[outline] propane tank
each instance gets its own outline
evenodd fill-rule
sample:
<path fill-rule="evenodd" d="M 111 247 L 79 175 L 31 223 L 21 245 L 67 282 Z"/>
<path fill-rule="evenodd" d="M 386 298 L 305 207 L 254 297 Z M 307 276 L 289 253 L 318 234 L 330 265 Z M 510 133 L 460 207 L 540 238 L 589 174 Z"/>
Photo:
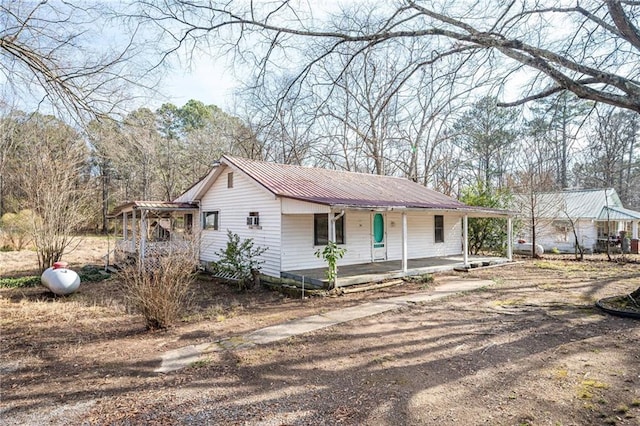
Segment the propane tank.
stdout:
<path fill-rule="evenodd" d="M 80 279 L 77 273 L 67 268 L 68 264 L 65 262 L 57 262 L 51 267 L 46 269 L 41 276 L 41 284 L 57 295 L 66 295 L 71 294 L 79 289 Z"/>

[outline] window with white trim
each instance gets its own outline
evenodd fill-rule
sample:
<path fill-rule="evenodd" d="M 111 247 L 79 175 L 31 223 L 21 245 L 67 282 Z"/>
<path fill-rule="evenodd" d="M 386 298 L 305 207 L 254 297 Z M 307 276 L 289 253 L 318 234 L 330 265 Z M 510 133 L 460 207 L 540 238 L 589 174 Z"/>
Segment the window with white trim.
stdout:
<path fill-rule="evenodd" d="M 323 246 L 327 244 L 328 240 L 329 214 L 314 214 L 314 246 Z M 336 239 L 336 244 L 344 244 L 345 239 L 344 236 L 344 222 L 345 214 L 335 221 Z"/>
<path fill-rule="evenodd" d="M 219 211 L 207 211 L 203 213 L 203 230 L 219 230 Z"/>
<path fill-rule="evenodd" d="M 434 218 L 434 241 L 437 243 L 443 243 L 444 241 L 444 217 L 441 215 L 435 215 Z"/>
<path fill-rule="evenodd" d="M 260 222 L 259 212 L 250 212 L 248 217 L 247 218 L 247 224 L 250 228 L 254 228 L 261 229 Z"/>

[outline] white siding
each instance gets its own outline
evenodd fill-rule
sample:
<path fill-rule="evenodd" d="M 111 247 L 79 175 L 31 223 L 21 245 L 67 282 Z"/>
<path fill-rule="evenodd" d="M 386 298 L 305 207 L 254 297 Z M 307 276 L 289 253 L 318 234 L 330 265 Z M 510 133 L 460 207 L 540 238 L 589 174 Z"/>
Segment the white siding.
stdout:
<path fill-rule="evenodd" d="M 573 232 L 570 226 L 567 227 L 567 234 L 559 233 L 553 225 L 553 221 L 539 221 L 536 231 L 536 243 L 542 246 L 546 252 L 551 252 L 554 248 L 564 252 L 574 252 L 574 237 Z M 581 245 L 587 249 L 594 250 L 597 239 L 597 229 L 594 221 L 590 219 L 580 219 L 575 222 L 576 232 Z M 523 235 L 527 242 L 533 241 L 530 233 L 524 233 Z M 567 220 L 557 219 L 560 221 L 567 222 Z"/>
<path fill-rule="evenodd" d="M 237 234 L 243 239 L 252 238 L 256 246 L 269 248 L 261 257 L 265 262 L 262 266 L 262 272 L 269 275 L 280 276 L 280 249 L 281 245 L 280 232 L 281 223 L 280 202 L 274 195 L 259 186 L 240 172 L 234 172 L 233 183 L 233 188 L 227 188 L 227 172 L 221 174 L 201 200 L 201 211 L 219 211 L 219 230 L 202 230 L 200 259 L 204 261 L 210 261 L 217 260 L 216 252 L 226 247 L 228 229 Z M 246 219 L 250 212 L 259 212 L 260 229 L 250 228 L 246 223 Z"/>
<path fill-rule="evenodd" d="M 282 215 L 282 264 L 283 270 L 291 270 L 321 267 L 326 265 L 324 261 L 316 257 L 314 252 L 323 246 L 314 246 L 313 214 L 306 214 L 302 215 Z M 338 264 L 349 264 L 366 263 L 371 261 L 371 225 L 369 212 L 347 211 L 345 215 L 345 243 L 342 247 L 348 248 L 344 258 Z"/>
<path fill-rule="evenodd" d="M 408 229 L 408 258 L 432 257 L 458 254 L 462 253 L 461 224 L 460 216 L 445 216 L 445 243 L 434 243 L 434 214 L 409 211 L 407 215 Z M 313 214 L 302 215 L 282 215 L 282 270 L 291 270 L 324 267 L 325 263 L 314 255 L 319 246 L 313 246 Z M 371 262 L 372 226 L 372 213 L 367 211 L 346 211 L 345 216 L 345 247 L 347 251 L 344 258 L 339 261 L 339 265 L 366 263 Z M 385 213 L 386 223 L 387 259 L 398 260 L 402 258 L 402 215 L 398 212 Z"/>
<path fill-rule="evenodd" d="M 282 214 L 294 214 L 317 213 L 325 213 L 329 214 L 330 210 L 329 206 L 297 200 L 288 198 L 281 198 L 282 208 Z"/>
<path fill-rule="evenodd" d="M 416 258 L 444 256 L 462 254 L 462 243 L 461 218 L 456 216 L 444 215 L 444 242 L 440 243 L 435 243 L 435 225 L 434 214 L 415 212 L 407 212 L 408 240 L 408 259 Z M 390 226 L 388 234 L 389 238 L 389 246 L 392 250 L 388 254 L 390 259 L 401 259 L 402 255 L 402 222 L 401 213 L 389 215 L 388 221 Z"/>

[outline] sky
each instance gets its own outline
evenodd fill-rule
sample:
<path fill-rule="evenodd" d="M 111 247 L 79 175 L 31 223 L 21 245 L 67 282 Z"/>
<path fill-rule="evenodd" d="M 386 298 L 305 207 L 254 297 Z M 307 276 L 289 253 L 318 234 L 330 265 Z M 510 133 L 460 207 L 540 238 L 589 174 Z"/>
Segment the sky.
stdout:
<path fill-rule="evenodd" d="M 239 83 L 232 73 L 222 62 L 218 63 L 213 58 L 206 58 L 195 61 L 189 69 L 175 67 L 165 76 L 159 92 L 167 98 L 152 100 L 152 107 L 156 108 L 165 102 L 170 102 L 177 106 L 181 106 L 191 99 L 198 100 L 206 104 L 213 104 L 228 112 L 233 108 L 233 92 L 238 87 Z"/>

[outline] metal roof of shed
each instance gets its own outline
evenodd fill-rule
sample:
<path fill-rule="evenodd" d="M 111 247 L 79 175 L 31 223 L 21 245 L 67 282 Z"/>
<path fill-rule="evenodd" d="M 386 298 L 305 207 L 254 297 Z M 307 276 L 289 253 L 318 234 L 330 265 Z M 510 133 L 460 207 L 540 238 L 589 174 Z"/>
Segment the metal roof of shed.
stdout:
<path fill-rule="evenodd" d="M 554 192 L 537 194 L 537 204 L 544 207 L 540 209 L 539 216 L 544 217 L 553 218 L 568 215 L 574 218 L 598 219 L 604 207 L 623 209 L 622 203 L 614 188 L 608 188 L 606 189 L 591 189 L 569 190 Z"/>

